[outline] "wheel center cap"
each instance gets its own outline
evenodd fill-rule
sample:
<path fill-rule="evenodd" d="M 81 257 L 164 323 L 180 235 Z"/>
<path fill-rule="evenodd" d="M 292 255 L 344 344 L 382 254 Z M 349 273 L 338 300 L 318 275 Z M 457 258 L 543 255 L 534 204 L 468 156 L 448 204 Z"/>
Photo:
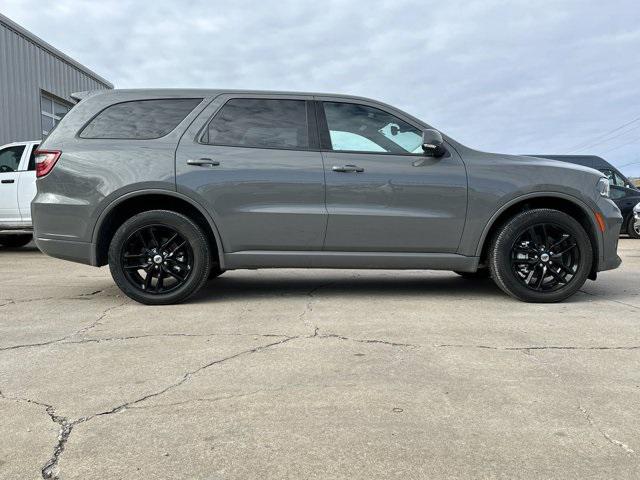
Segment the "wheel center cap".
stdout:
<path fill-rule="evenodd" d="M 153 257 L 153 261 L 155 264 L 159 264 L 162 263 L 163 259 L 163 257 L 161 255 L 157 254 Z"/>
<path fill-rule="evenodd" d="M 540 255 L 540 258 L 542 262 L 547 262 L 551 259 L 550 258 L 549 254 L 545 253 L 544 253 Z"/>

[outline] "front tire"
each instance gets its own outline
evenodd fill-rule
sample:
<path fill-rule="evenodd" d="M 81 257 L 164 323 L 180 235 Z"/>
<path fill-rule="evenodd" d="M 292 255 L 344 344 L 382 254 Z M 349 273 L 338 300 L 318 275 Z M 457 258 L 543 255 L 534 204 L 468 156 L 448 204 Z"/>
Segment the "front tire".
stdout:
<path fill-rule="evenodd" d="M 164 210 L 154 210 L 140 213 L 131 218 L 118 228 L 111 242 L 108 255 L 111 274 L 118 287 L 129 297 L 141 303 L 149 305 L 160 305 L 181 303 L 199 290 L 208 279 L 211 266 L 211 257 L 209 244 L 200 227 L 187 217 L 176 212 Z"/>
<path fill-rule="evenodd" d="M 26 245 L 33 240 L 33 236 L 30 234 L 7 234 L 3 235 L 0 235 L 0 245 L 11 248 L 17 248 L 22 247 Z"/>
<path fill-rule="evenodd" d="M 569 297 L 579 290 L 585 282 L 591 270 L 593 262 L 593 252 L 591 243 L 582 225 L 569 215 L 553 209 L 535 209 L 523 212 L 508 220 L 496 234 L 489 252 L 489 265 L 493 279 L 504 292 L 513 297 L 526 302 L 548 303 L 561 301 Z"/>
<path fill-rule="evenodd" d="M 637 224 L 633 215 L 632 215 L 629 220 L 627 226 L 627 232 L 630 237 L 634 239 L 640 239 L 640 220 Z"/>

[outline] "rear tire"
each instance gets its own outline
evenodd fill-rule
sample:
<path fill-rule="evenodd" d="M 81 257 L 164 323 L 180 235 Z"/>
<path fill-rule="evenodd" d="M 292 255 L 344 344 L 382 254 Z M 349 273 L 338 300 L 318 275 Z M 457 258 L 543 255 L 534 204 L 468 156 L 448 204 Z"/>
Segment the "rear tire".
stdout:
<path fill-rule="evenodd" d="M 152 210 L 135 215 L 118 228 L 110 244 L 108 256 L 110 269 L 113 279 L 124 294 L 141 303 L 149 305 L 160 305 L 181 303 L 199 290 L 208 279 L 211 266 L 211 256 L 209 244 L 200 227 L 184 215 L 169 210 Z"/>
<path fill-rule="evenodd" d="M 0 236 L 0 245 L 11 248 L 17 248 L 22 247 L 26 245 L 33 240 L 33 236 L 30 234 L 5 234 Z"/>
<path fill-rule="evenodd" d="M 635 219 L 632 214 L 627 224 L 627 232 L 630 237 L 634 239 L 640 239 L 640 223 L 638 227 L 635 226 Z"/>
<path fill-rule="evenodd" d="M 579 290 L 587 279 L 593 265 L 593 252 L 590 240 L 581 224 L 569 215 L 553 209 L 534 209 L 519 214 L 507 221 L 497 233 L 490 248 L 489 257 L 489 265 L 492 277 L 498 286 L 507 294 L 522 301 L 544 303 L 559 302 L 569 297 Z"/>

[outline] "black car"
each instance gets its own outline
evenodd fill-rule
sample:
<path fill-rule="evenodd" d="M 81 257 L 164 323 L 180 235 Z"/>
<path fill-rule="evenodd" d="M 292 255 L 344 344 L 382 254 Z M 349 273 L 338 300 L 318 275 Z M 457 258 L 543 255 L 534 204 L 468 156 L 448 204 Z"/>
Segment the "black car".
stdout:
<path fill-rule="evenodd" d="M 640 203 L 640 190 L 630 181 L 614 166 L 602 158 L 597 156 L 577 155 L 541 155 L 535 154 L 530 156 L 557 160 L 589 167 L 599 170 L 607 176 L 611 186 L 610 197 L 616 204 L 622 212 L 624 219 L 621 233 L 626 233 L 633 238 L 640 239 L 640 234 L 636 227 L 634 230 L 634 207 Z"/>

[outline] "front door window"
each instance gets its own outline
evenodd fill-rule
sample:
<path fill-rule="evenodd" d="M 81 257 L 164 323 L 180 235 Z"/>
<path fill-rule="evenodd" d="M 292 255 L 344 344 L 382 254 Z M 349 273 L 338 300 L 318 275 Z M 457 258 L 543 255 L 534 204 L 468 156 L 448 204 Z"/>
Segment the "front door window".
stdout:
<path fill-rule="evenodd" d="M 363 105 L 338 102 L 324 102 L 323 105 L 333 151 L 374 152 L 401 154 L 422 154 L 422 134 L 421 130 L 394 116 L 379 109 Z"/>

